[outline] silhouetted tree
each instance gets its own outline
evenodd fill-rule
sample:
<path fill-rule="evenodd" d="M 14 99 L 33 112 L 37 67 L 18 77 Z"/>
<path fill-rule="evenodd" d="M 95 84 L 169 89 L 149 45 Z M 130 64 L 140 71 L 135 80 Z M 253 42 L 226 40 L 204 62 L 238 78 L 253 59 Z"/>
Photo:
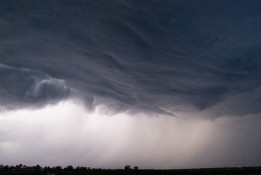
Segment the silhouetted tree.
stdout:
<path fill-rule="evenodd" d="M 36 165 L 35 170 L 37 174 L 40 174 L 43 170 L 43 169 L 40 165 Z"/>
<path fill-rule="evenodd" d="M 43 168 L 43 171 L 46 173 L 50 172 L 50 168 L 51 167 L 47 166 Z"/>
<path fill-rule="evenodd" d="M 67 170 L 70 171 L 74 170 L 73 166 L 70 165 L 68 166 L 63 170 Z"/>
<path fill-rule="evenodd" d="M 87 167 L 82 167 L 76 166 L 78 167 L 74 170 L 87 170 Z"/>
<path fill-rule="evenodd" d="M 61 171 L 62 169 L 62 167 L 60 166 L 56 166 L 55 169 L 57 171 Z"/>
<path fill-rule="evenodd" d="M 2 168 L 6 171 L 10 170 L 10 167 L 7 165 L 6 165 Z"/>
<path fill-rule="evenodd" d="M 131 169 L 130 165 L 126 165 L 124 169 L 126 171 L 130 171 Z"/>

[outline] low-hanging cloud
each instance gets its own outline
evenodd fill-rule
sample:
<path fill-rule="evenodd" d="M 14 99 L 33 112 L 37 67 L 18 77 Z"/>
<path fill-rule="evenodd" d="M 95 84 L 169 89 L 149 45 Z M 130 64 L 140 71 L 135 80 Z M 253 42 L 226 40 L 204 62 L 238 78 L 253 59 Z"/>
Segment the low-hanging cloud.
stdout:
<path fill-rule="evenodd" d="M 159 113 L 175 114 L 177 110 L 192 110 L 216 113 L 216 116 L 231 115 L 239 116 L 261 112 L 259 108 L 261 102 L 259 97 L 252 94 L 260 94 L 260 58 L 261 54 L 260 50 L 261 40 L 255 36 L 260 36 L 260 1 L 254 1 L 215 1 L 207 2 L 203 0 L 192 2 L 176 1 L 117 1 L 71 1 L 4 1 L 0 2 L 0 31 L 1 35 L 0 44 L 1 81 L 0 85 L 1 105 L 14 107 L 32 106 L 36 103 L 46 104 L 56 102 L 69 96 L 76 96 L 85 101 L 88 108 L 103 103 L 111 107 L 115 111 L 129 110 L 148 111 Z"/>
<path fill-rule="evenodd" d="M 0 79 L 1 83 L 0 90 L 0 96 L 1 98 L 0 105 L 9 108 L 18 108 L 27 107 L 33 104 L 36 105 L 41 106 L 45 103 L 50 103 L 50 102 L 64 99 L 69 96 L 70 92 L 70 88 L 66 86 L 65 81 L 53 78 L 43 73 L 22 68 L 20 69 L 0 64 Z"/>

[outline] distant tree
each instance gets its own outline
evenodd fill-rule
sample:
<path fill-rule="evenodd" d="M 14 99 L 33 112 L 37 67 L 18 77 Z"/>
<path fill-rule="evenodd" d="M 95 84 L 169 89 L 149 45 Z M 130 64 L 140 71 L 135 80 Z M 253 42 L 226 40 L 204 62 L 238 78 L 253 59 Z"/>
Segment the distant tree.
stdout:
<path fill-rule="evenodd" d="M 137 165 L 136 167 L 135 165 L 134 170 L 138 170 L 139 169 Z"/>
<path fill-rule="evenodd" d="M 36 165 L 35 170 L 38 174 L 43 171 L 43 169 L 40 165 Z"/>
<path fill-rule="evenodd" d="M 10 170 L 10 167 L 7 165 L 6 165 L 2 168 L 6 171 Z"/>
<path fill-rule="evenodd" d="M 75 170 L 87 170 L 87 167 L 83 167 L 77 166 Z"/>
<path fill-rule="evenodd" d="M 131 169 L 130 165 L 126 165 L 124 169 L 126 171 L 130 171 Z"/>
<path fill-rule="evenodd" d="M 55 169 L 57 171 L 61 171 L 62 169 L 62 167 L 60 166 L 56 166 Z"/>
<path fill-rule="evenodd" d="M 65 170 L 71 171 L 74 170 L 73 166 L 70 165 L 66 167 Z"/>
<path fill-rule="evenodd" d="M 50 167 L 49 166 L 45 166 L 43 169 L 44 172 L 46 173 L 50 172 Z"/>

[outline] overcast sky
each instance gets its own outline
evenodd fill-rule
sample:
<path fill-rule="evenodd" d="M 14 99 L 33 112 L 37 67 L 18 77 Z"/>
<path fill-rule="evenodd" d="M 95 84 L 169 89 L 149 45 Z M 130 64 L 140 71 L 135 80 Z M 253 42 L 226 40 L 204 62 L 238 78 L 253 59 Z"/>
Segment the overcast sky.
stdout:
<path fill-rule="evenodd" d="M 194 168 L 236 166 L 252 166 L 261 165 L 261 48 L 261 2 L 257 0 L 219 0 L 215 1 L 203 0 L 84 0 L 42 0 L 28 1 L 10 0 L 0 2 L 0 164 L 20 164 L 49 166 L 62 165 L 87 166 L 105 168 L 122 168 L 127 164 L 144 168 Z"/>

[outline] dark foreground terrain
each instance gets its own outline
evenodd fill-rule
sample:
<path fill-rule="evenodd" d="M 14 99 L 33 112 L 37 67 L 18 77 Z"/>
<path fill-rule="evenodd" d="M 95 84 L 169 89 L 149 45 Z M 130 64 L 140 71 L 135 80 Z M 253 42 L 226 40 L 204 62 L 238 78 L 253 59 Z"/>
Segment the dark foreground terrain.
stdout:
<path fill-rule="evenodd" d="M 132 169 L 128 166 L 125 167 L 125 169 L 113 170 L 95 169 L 83 167 L 72 168 L 74 167 L 70 166 L 65 168 L 59 167 L 61 166 L 55 167 L 51 167 L 53 168 L 47 167 L 43 168 L 38 165 L 33 167 L 21 166 L 0 166 L 0 175 L 57 175 L 155 175 L 159 174 L 166 175 L 219 175 L 231 175 L 235 174 L 254 175 L 261 175 L 261 167 L 257 167 L 227 168 L 221 168 L 199 169 L 192 169 L 158 170 L 141 170 L 136 167 Z"/>

